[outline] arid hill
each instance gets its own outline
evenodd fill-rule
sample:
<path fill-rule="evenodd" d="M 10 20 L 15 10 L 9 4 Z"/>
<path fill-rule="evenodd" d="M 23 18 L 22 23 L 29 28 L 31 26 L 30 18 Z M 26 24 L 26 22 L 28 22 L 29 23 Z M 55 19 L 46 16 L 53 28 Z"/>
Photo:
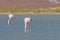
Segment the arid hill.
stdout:
<path fill-rule="evenodd" d="M 56 7 L 60 7 L 60 3 L 54 3 L 54 1 L 49 2 L 49 0 L 0 0 L 0 9 L 12 9 L 16 8 L 27 9 L 38 9 L 45 8 Z M 60 0 L 56 0 L 59 1 L 60 1 Z"/>

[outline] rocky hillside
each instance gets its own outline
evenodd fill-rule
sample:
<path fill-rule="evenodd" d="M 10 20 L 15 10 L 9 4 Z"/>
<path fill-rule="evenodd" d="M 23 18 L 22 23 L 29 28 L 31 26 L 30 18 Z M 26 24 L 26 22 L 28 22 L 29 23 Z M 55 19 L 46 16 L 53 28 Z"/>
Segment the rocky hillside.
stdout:
<path fill-rule="evenodd" d="M 56 7 L 60 7 L 60 1 L 59 3 L 60 0 L 0 0 L 0 9 L 12 9 L 16 8 L 27 9 L 37 9 L 46 8 L 50 8 L 53 7 L 51 8 Z M 56 3 L 56 1 L 57 1 L 57 2 Z"/>

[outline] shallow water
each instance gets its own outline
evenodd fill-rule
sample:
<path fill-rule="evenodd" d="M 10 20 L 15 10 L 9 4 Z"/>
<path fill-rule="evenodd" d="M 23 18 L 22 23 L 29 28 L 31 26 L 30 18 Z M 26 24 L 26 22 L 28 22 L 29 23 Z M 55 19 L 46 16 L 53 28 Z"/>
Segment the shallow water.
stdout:
<path fill-rule="evenodd" d="M 18 15 L 19 14 L 14 15 L 14 17 L 12 21 L 13 21 L 13 24 L 12 25 L 8 25 L 7 20 L 8 22 L 8 15 L 2 15 L 1 13 L 0 18 L 0 40 L 60 40 L 60 15 L 52 15 L 48 14 L 50 15 L 38 14 L 20 14 Z M 32 21 L 29 26 L 30 27 L 30 31 L 28 32 L 24 32 L 24 18 L 27 17 L 27 16 L 32 18 Z"/>

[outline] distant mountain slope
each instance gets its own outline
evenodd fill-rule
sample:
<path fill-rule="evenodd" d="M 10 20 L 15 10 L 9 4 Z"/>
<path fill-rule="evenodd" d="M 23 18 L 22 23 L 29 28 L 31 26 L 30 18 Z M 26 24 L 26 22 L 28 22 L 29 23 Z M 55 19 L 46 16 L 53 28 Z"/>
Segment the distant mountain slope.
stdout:
<path fill-rule="evenodd" d="M 49 0 L 4 0 L 0 0 L 0 9 L 12 9 L 16 8 L 29 9 L 36 9 L 45 8 L 56 7 L 60 7 L 60 3 L 53 3 L 55 2 L 50 0 L 52 2 L 49 2 Z M 60 1 L 60 0 L 57 0 L 59 1 Z"/>

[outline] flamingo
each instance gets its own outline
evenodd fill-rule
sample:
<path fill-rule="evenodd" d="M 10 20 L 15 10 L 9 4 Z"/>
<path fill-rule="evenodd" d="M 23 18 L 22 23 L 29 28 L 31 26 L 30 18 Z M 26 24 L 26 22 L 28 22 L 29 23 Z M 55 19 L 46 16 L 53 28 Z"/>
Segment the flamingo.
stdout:
<path fill-rule="evenodd" d="M 8 25 L 12 24 L 12 20 L 14 16 L 14 15 L 10 13 L 8 16 Z"/>
<path fill-rule="evenodd" d="M 33 20 L 31 18 L 27 17 L 24 19 L 25 28 L 25 32 L 28 32 L 29 30 L 29 23 Z"/>

